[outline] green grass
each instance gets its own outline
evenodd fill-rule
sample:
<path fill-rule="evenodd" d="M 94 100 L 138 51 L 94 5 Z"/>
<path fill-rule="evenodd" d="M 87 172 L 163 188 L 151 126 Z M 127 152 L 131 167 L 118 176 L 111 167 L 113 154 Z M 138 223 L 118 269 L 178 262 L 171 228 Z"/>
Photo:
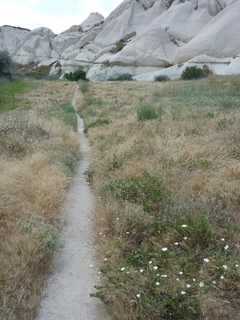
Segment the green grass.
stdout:
<path fill-rule="evenodd" d="M 12 110 L 20 107 L 28 107 L 27 105 L 23 106 L 22 106 L 21 101 L 17 96 L 22 94 L 26 91 L 27 87 L 27 86 L 26 82 L 18 81 L 10 81 L 6 79 L 0 79 L 0 113 L 2 113 L 6 111 L 7 110 Z"/>

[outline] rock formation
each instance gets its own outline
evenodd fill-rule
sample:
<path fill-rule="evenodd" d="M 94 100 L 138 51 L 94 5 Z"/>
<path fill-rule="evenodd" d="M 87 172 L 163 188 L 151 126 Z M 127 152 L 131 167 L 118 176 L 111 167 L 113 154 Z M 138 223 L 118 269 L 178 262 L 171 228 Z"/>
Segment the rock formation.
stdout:
<path fill-rule="evenodd" d="M 53 65 L 51 73 L 74 71 L 81 66 L 85 68 L 88 78 L 93 81 L 105 80 L 123 73 L 131 73 L 136 80 L 153 80 L 156 75 L 164 74 L 173 79 L 180 77 L 182 70 L 188 65 L 197 65 L 201 67 L 206 64 L 215 74 L 234 74 L 239 73 L 240 61 L 240 0 L 124 0 L 106 19 L 98 13 L 92 13 L 82 24 L 73 26 L 59 35 L 54 35 L 52 31 L 46 28 L 39 28 L 31 31 L 26 34 L 21 33 L 22 37 L 16 32 L 15 39 L 11 34 L 15 32 L 9 31 L 9 36 L 5 36 L 3 43 L 1 36 L 5 27 L 0 27 L 0 46 L 9 48 L 16 62 L 26 64 L 33 61 L 41 65 Z"/>

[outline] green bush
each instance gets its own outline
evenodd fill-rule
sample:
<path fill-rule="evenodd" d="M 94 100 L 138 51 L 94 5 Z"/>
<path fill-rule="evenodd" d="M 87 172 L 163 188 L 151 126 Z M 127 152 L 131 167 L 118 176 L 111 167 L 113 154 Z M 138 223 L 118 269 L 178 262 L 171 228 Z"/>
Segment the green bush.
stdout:
<path fill-rule="evenodd" d="M 108 81 L 131 81 L 133 80 L 132 75 L 128 73 L 123 73 L 125 74 L 121 74 L 115 78 L 109 78 Z"/>
<path fill-rule="evenodd" d="M 80 68 L 74 72 L 66 73 L 64 74 L 64 78 L 70 81 L 77 81 L 81 79 L 82 80 L 87 80 L 86 76 L 86 72 L 84 71 L 82 67 Z"/>
<path fill-rule="evenodd" d="M 185 80 L 197 79 L 207 77 L 207 73 L 206 71 L 202 69 L 197 67 L 198 66 L 193 66 L 191 67 L 186 67 L 186 68 L 182 73 L 181 78 Z"/>
<path fill-rule="evenodd" d="M 152 104 L 151 102 L 145 101 L 146 102 L 142 102 L 142 104 L 138 107 L 137 112 L 137 116 L 139 121 L 142 121 L 154 119 L 158 118 L 158 114 L 156 112 L 155 108 Z"/>
<path fill-rule="evenodd" d="M 169 81 L 170 79 L 168 76 L 164 75 L 158 75 L 160 76 L 155 76 L 154 81 L 163 82 Z"/>
<path fill-rule="evenodd" d="M 12 59 L 10 55 L 7 50 L 2 50 L 4 51 L 0 51 L 0 77 L 13 78 L 13 77 L 16 73 L 13 60 Z"/>
<path fill-rule="evenodd" d="M 63 248 L 63 244 L 61 240 L 60 239 L 60 235 L 58 231 L 54 226 L 50 224 L 45 222 L 43 218 L 40 216 L 28 214 L 26 221 L 23 221 L 19 220 L 18 222 L 20 225 L 20 229 L 24 231 L 30 235 L 30 237 L 36 241 L 38 248 L 47 254 L 51 254 L 55 251 L 59 251 Z"/>

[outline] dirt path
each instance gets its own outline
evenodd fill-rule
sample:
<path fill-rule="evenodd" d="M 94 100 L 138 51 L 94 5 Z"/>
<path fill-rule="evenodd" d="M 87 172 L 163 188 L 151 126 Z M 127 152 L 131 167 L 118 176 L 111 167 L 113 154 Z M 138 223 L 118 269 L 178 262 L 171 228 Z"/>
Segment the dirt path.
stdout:
<path fill-rule="evenodd" d="M 65 245 L 60 254 L 55 255 L 53 272 L 49 277 L 45 291 L 45 297 L 42 299 L 38 315 L 35 320 L 103 320 L 103 307 L 99 299 L 90 297 L 90 293 L 94 292 L 94 285 L 98 283 L 97 276 L 97 268 L 93 256 L 92 240 L 93 238 L 89 218 L 94 208 L 94 203 L 90 188 L 83 174 L 89 165 L 88 157 L 89 145 L 87 140 L 83 133 L 84 126 L 82 119 L 78 118 L 78 127 L 81 143 L 81 150 L 82 158 L 76 176 L 68 193 L 68 198 L 63 207 L 62 222 L 62 230 L 61 234 Z M 78 87 L 77 87 L 73 98 L 72 105 L 75 106 Z"/>

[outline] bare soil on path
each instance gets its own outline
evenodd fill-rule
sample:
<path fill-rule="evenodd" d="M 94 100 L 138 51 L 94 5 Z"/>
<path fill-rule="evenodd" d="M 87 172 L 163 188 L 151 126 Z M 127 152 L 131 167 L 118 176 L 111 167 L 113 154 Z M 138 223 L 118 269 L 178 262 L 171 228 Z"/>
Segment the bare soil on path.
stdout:
<path fill-rule="evenodd" d="M 93 244 L 93 234 L 92 234 L 90 217 L 94 209 L 94 200 L 88 183 L 87 183 L 83 174 L 89 166 L 89 162 L 88 157 L 90 149 L 88 142 L 83 133 L 84 127 L 82 119 L 78 118 L 78 128 L 81 144 L 81 161 L 76 175 L 68 193 L 67 199 L 63 207 L 61 222 L 61 237 L 64 243 L 64 247 L 62 251 L 54 256 L 54 260 L 53 271 L 48 280 L 44 292 L 44 297 L 41 302 L 38 314 L 35 320 L 64 320 L 68 319 L 75 320 L 101 320 L 105 319 L 103 305 L 99 299 L 90 297 L 90 293 L 95 291 L 94 287 L 98 282 L 97 267 L 96 262 L 93 257 L 94 253 Z M 75 106 L 78 89 L 78 85 L 73 98 L 72 105 Z"/>

